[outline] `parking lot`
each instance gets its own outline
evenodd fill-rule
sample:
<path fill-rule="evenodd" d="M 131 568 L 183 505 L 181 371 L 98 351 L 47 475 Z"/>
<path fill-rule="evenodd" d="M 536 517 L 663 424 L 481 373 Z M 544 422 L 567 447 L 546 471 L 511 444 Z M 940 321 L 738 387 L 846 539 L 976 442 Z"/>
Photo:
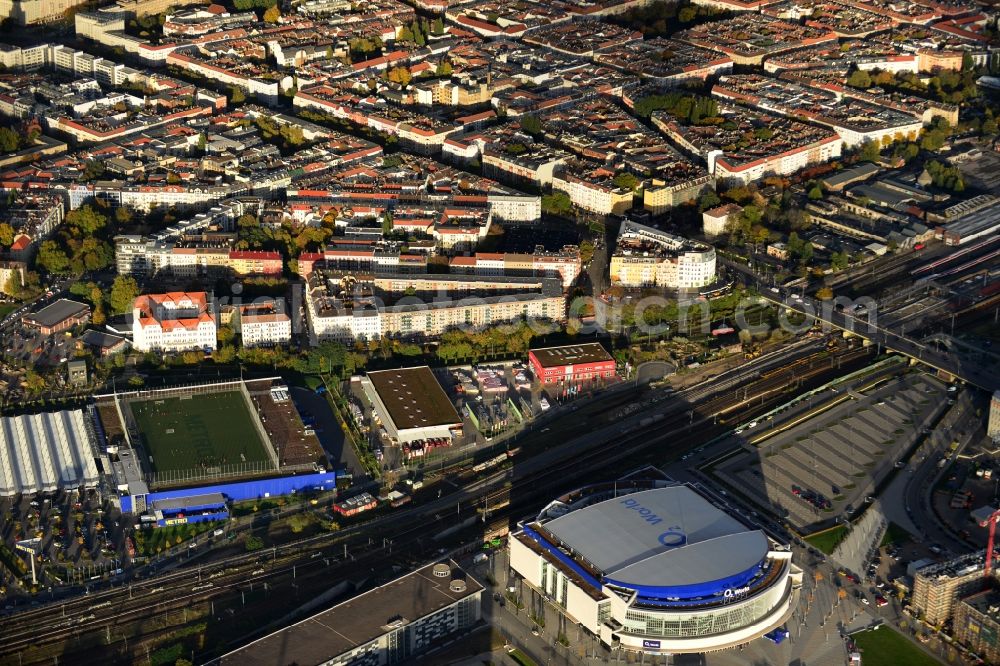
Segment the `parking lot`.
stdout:
<path fill-rule="evenodd" d="M 126 530 L 131 526 L 110 503 L 102 503 L 96 491 L 60 491 L 51 495 L 23 496 L 16 503 L 12 497 L 0 500 L 0 510 L 5 518 L 0 529 L 3 544 L 16 559 L 28 564 L 15 548 L 15 542 L 38 538 L 38 590 L 45 590 L 60 583 L 84 582 L 107 571 L 121 566 Z M 16 592 L 31 589 L 30 565 L 23 572 L 12 569 L 13 559 L 0 564 L 8 604 L 15 603 Z"/>
<path fill-rule="evenodd" d="M 789 523 L 799 528 L 818 526 L 859 509 L 874 492 L 876 485 L 891 472 L 901 458 L 920 437 L 928 433 L 927 427 L 946 407 L 946 385 L 927 374 L 908 374 L 862 392 L 846 389 L 825 394 L 810 413 L 785 422 L 779 420 L 769 424 L 774 434 L 767 436 L 756 430 L 753 444 L 744 443 L 743 452 L 719 466 L 717 474 L 763 507 L 774 506 Z"/>
<path fill-rule="evenodd" d="M 5 354 L 10 358 L 41 366 L 56 366 L 72 357 L 75 346 L 75 342 L 70 332 L 54 334 L 48 337 L 35 330 L 18 323 L 6 337 Z"/>

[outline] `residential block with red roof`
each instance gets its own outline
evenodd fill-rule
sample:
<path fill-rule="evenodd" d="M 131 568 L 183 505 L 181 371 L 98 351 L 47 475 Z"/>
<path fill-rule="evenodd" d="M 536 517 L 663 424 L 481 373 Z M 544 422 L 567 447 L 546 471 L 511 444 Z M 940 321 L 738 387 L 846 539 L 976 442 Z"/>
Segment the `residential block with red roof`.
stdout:
<path fill-rule="evenodd" d="M 214 350 L 217 345 L 217 332 L 216 317 L 210 306 L 206 292 L 171 292 L 160 294 L 148 294 L 140 296 L 135 300 L 133 308 L 133 346 L 138 351 L 164 351 L 173 352 L 195 350 Z"/>

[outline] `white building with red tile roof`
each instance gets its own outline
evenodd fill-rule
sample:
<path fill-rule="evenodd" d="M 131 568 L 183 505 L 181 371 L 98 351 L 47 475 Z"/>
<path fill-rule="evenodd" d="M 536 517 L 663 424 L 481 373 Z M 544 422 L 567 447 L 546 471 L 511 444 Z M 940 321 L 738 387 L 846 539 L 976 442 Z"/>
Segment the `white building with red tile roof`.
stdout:
<path fill-rule="evenodd" d="M 217 327 L 216 318 L 209 306 L 206 292 L 170 292 L 162 294 L 148 294 L 140 296 L 135 300 L 133 310 L 133 346 L 138 351 L 162 351 L 215 350 L 217 343 Z"/>

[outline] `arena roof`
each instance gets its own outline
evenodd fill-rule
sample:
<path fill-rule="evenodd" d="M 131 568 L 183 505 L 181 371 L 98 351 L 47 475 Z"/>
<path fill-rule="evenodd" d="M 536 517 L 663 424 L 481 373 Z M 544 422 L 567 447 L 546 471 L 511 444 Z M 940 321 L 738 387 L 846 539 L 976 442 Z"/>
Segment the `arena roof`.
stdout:
<path fill-rule="evenodd" d="M 566 346 L 534 349 L 529 350 L 543 368 L 607 361 L 611 361 L 612 357 L 600 343 L 585 343 Z"/>
<path fill-rule="evenodd" d="M 686 486 L 673 486 L 628 494 L 578 509 L 544 524 L 544 529 L 581 558 L 604 574 L 607 583 L 624 585 L 632 589 L 673 588 L 680 594 L 700 592 L 713 587 L 726 587 L 732 582 L 745 579 L 747 574 L 763 561 L 769 549 L 769 543 L 762 531 L 749 529 Z"/>
<path fill-rule="evenodd" d="M 456 424 L 462 424 L 462 419 L 428 366 L 369 372 L 367 377 L 388 411 L 397 430 Z"/>

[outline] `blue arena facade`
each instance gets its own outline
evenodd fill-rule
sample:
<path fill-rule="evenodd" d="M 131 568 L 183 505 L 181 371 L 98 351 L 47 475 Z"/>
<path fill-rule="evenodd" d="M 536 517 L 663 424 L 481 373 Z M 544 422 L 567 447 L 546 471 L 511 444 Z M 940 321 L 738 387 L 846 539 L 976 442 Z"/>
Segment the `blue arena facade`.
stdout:
<path fill-rule="evenodd" d="M 122 513 L 142 513 L 149 510 L 162 512 L 165 521 L 169 514 L 176 522 L 162 522 L 165 525 L 180 522 L 197 522 L 201 520 L 218 520 L 228 518 L 228 503 L 278 497 L 303 492 L 324 492 L 336 489 L 336 473 L 332 471 L 242 481 L 152 492 L 142 495 L 124 495 L 120 497 Z M 181 521 L 176 514 L 182 514 L 185 520 Z"/>
<path fill-rule="evenodd" d="M 791 563 L 791 552 L 773 543 L 761 530 L 748 528 L 689 486 L 659 482 L 590 486 L 569 494 L 550 504 L 534 521 L 523 525 L 511 540 L 511 567 L 531 586 L 566 610 L 566 614 L 608 644 L 636 651 L 655 653 L 705 652 L 735 646 L 761 636 L 788 620 L 801 587 L 801 571 Z"/>

